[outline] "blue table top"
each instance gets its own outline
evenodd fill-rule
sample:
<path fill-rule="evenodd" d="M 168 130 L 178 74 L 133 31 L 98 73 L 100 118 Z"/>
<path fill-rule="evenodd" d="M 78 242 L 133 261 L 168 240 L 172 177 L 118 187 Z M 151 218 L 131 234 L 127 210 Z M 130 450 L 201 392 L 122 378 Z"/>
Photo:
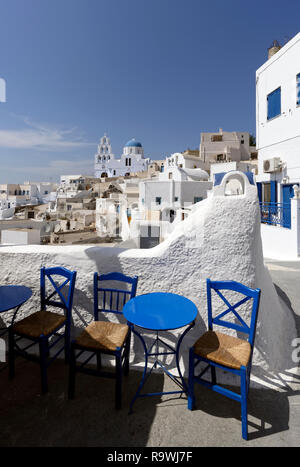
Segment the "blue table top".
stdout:
<path fill-rule="evenodd" d="M 188 299 L 182 296 L 176 294 L 157 292 L 137 296 L 126 303 L 123 309 L 123 313 L 128 322 L 146 329 L 159 331 L 176 329 L 187 325 L 193 321 L 196 317 L 198 312 L 196 305 Z"/>
<path fill-rule="evenodd" d="M 23 286 L 13 285 L 9 285 L 7 286 L 0 286 L 0 312 L 4 312 L 15 308 L 21 305 L 25 302 L 31 297 L 32 293 L 31 289 L 27 287 Z"/>

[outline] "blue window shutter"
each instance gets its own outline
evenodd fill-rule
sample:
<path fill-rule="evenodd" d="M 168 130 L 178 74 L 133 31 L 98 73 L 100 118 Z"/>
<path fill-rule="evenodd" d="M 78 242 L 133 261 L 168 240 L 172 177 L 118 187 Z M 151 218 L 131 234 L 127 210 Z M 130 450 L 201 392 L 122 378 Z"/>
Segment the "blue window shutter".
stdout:
<path fill-rule="evenodd" d="M 273 212 L 271 213 L 276 214 L 277 212 L 277 206 L 274 204 L 277 203 L 277 182 L 275 181 L 271 181 L 270 183 L 271 199 L 271 203 L 270 212 Z"/>
<path fill-rule="evenodd" d="M 270 186 L 271 190 L 270 190 L 271 192 L 271 203 L 276 203 L 277 201 L 277 183 L 276 181 L 272 181 L 270 182 L 271 188 Z"/>
<path fill-rule="evenodd" d="M 257 182 L 256 184 L 257 186 L 258 197 L 260 204 L 262 201 L 262 184 L 261 182 Z"/>
<path fill-rule="evenodd" d="M 297 95 L 297 105 L 300 105 L 300 72 L 297 76 L 296 81 L 297 79 L 296 83 Z"/>
<path fill-rule="evenodd" d="M 267 106 L 268 110 L 267 115 L 267 119 L 269 120 L 281 114 L 281 88 L 279 87 L 267 96 Z"/>

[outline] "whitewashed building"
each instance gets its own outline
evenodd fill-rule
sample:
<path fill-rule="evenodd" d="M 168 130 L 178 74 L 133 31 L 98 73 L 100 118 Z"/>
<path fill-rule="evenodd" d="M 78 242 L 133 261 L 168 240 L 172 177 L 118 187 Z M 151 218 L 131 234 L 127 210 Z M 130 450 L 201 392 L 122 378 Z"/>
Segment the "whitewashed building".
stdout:
<path fill-rule="evenodd" d="M 11 206 L 11 203 L 6 199 L 1 199 L 0 197 L 0 219 L 4 219 L 11 218 L 14 214 L 15 210 L 15 207 Z"/>
<path fill-rule="evenodd" d="M 31 204 L 41 204 L 49 202 L 49 200 L 55 196 L 57 185 L 56 183 L 48 182 L 32 182 L 26 181 L 22 184 L 0 184 L 0 197 L 3 201 L 5 199 L 9 203 L 10 207 L 14 207 Z"/>
<path fill-rule="evenodd" d="M 158 178 L 151 180 L 145 180 L 140 182 L 139 201 L 139 209 L 131 209 L 130 238 L 135 239 L 136 245 L 142 248 L 149 248 L 163 241 L 173 230 L 177 224 L 189 216 L 193 209 L 193 205 L 207 198 L 208 191 L 212 189 L 212 183 L 209 179 L 209 174 L 201 169 L 183 169 L 175 165 L 171 166 L 166 165 L 164 171 L 160 173 Z"/>
<path fill-rule="evenodd" d="M 82 175 L 62 175 L 60 178 L 60 183 L 57 190 L 57 198 L 71 198 L 77 196 L 86 192 L 88 193 L 92 188 L 93 183 L 98 181 L 95 178 Z"/>
<path fill-rule="evenodd" d="M 123 153 L 120 159 L 116 159 L 111 147 L 110 140 L 105 134 L 100 140 L 97 153 L 95 156 L 95 177 L 99 178 L 104 177 L 111 177 L 128 176 L 133 173 L 142 172 L 147 171 L 150 163 L 150 159 L 144 157 L 144 150 L 141 143 L 135 140 L 134 138 L 126 143 L 123 149 Z"/>
<path fill-rule="evenodd" d="M 258 153 L 258 174 L 256 178 L 262 214 L 262 237 L 266 255 L 286 254 L 286 256 L 297 256 L 299 240 L 298 223 L 297 218 L 299 218 L 298 200 L 294 196 L 294 186 L 300 186 L 300 58 L 300 33 L 299 33 L 282 47 L 276 41 L 269 50 L 268 59 L 256 72 L 256 137 Z"/>
<path fill-rule="evenodd" d="M 201 168 L 202 164 L 200 159 L 199 156 L 199 151 L 192 151 L 188 150 L 183 153 L 176 153 L 172 154 L 168 157 L 166 157 L 164 166 L 164 170 L 170 169 L 173 167 L 177 167 L 185 169 L 192 169 Z"/>
<path fill-rule="evenodd" d="M 199 156 L 200 166 L 206 170 L 210 170 L 211 164 L 225 162 L 237 161 L 235 162 L 250 160 L 256 158 L 256 147 L 250 144 L 250 134 L 247 132 L 241 132 L 235 131 L 231 132 L 227 132 L 220 128 L 218 133 L 216 132 L 201 133 L 200 138 Z"/>

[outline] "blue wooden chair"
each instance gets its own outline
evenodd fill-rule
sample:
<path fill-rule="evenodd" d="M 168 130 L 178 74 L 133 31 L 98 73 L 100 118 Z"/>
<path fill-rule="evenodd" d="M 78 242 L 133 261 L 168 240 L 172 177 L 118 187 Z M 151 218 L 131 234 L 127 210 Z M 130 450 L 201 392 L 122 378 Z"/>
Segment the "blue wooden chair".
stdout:
<path fill-rule="evenodd" d="M 190 349 L 189 362 L 188 407 L 191 411 L 194 407 L 195 402 L 194 391 L 194 383 L 200 383 L 223 395 L 241 403 L 242 431 L 242 438 L 248 439 L 247 402 L 250 379 L 251 366 L 260 296 L 260 289 L 252 289 L 234 281 L 212 281 L 207 278 L 208 327 L 209 330 L 202 335 Z M 233 373 L 239 376 L 241 385 L 240 390 L 240 394 L 225 388 L 217 384 L 216 379 L 216 368 Z M 213 317 L 212 304 L 212 290 L 216 293 L 226 305 L 226 310 Z M 249 301 L 251 304 L 251 314 L 250 325 L 246 324 L 236 309 Z M 219 332 L 213 331 L 213 325 L 216 325 L 235 330 L 248 336 L 247 340 L 243 339 Z M 232 306 L 221 292 L 225 290 L 239 293 L 244 297 Z M 196 377 L 195 373 L 195 368 L 201 361 L 208 364 Z M 203 379 L 202 377 L 209 368 L 211 371 L 211 382 Z M 233 314 L 234 321 L 224 319 L 229 313 Z"/>
<path fill-rule="evenodd" d="M 9 329 L 9 374 L 12 379 L 15 374 L 15 356 L 22 356 L 29 360 L 36 361 L 40 364 L 41 374 L 41 387 L 42 393 L 48 392 L 47 375 L 47 368 L 63 350 L 65 353 L 65 362 L 68 363 L 70 355 L 70 335 L 71 319 L 73 299 L 76 277 L 76 271 L 70 271 L 62 267 L 54 267 L 48 268 L 42 267 L 40 271 L 40 288 L 41 310 L 34 313 L 19 321 L 14 323 Z M 54 347 L 62 339 L 63 343 L 59 350 L 55 349 L 55 354 L 50 357 L 50 349 Z M 38 344 L 39 346 L 39 356 L 33 353 L 29 353 L 28 350 Z M 49 307 L 55 307 L 63 310 L 63 314 L 45 310 Z M 20 345 L 25 339 L 26 344 L 21 349 Z"/>
<path fill-rule="evenodd" d="M 138 276 L 130 277 L 117 272 L 112 273 L 101 275 L 94 273 L 94 321 L 87 326 L 81 333 L 71 344 L 71 354 L 69 380 L 69 398 L 73 399 L 75 390 L 75 376 L 76 372 L 116 379 L 115 394 L 115 405 L 116 409 L 121 409 L 122 387 L 122 374 L 128 375 L 129 369 L 129 364 L 130 342 L 131 331 L 127 324 L 99 320 L 99 314 L 104 312 L 122 315 L 123 305 L 136 295 Z M 101 361 L 101 353 L 115 357 L 115 371 L 103 371 Z M 86 366 L 94 356 L 97 360 L 97 370 Z M 88 357 L 82 362 L 77 362 L 84 352 L 88 352 Z M 102 285 L 112 283 L 118 283 L 118 288 L 114 288 Z M 127 284 L 127 289 L 121 287 L 120 283 Z"/>

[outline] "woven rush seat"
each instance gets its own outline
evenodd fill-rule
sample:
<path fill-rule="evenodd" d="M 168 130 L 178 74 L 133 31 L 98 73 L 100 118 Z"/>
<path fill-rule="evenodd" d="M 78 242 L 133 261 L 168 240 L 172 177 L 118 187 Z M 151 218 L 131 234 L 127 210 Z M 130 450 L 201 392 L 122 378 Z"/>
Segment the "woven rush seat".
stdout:
<path fill-rule="evenodd" d="M 111 322 L 101 321 L 95 321 L 90 323 L 76 339 L 76 344 L 83 347 L 98 350 L 103 350 L 116 351 L 117 347 L 121 348 L 124 344 L 129 330 L 129 327 L 125 324 L 120 324 Z"/>
<path fill-rule="evenodd" d="M 13 329 L 16 334 L 18 334 L 30 337 L 37 338 L 42 335 L 47 336 L 61 326 L 66 322 L 66 317 L 62 315 L 56 313 L 45 311 L 38 311 L 21 320 L 14 324 Z"/>
<path fill-rule="evenodd" d="M 234 337 L 223 333 L 211 331 L 207 331 L 198 339 L 194 345 L 194 352 L 200 356 L 208 359 L 216 363 L 235 369 L 239 369 L 243 366 L 247 366 L 251 352 L 251 345 L 245 340 Z"/>

